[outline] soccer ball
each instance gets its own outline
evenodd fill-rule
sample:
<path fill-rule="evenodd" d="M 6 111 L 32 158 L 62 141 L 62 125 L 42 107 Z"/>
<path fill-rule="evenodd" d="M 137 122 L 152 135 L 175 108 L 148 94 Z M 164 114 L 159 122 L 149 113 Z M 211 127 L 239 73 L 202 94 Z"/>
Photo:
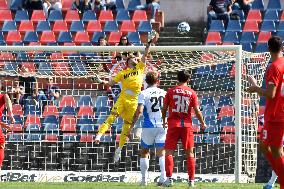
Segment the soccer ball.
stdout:
<path fill-rule="evenodd" d="M 188 33 L 190 31 L 190 27 L 188 23 L 186 22 L 181 22 L 178 26 L 177 28 L 178 32 L 178 33 L 183 35 Z"/>

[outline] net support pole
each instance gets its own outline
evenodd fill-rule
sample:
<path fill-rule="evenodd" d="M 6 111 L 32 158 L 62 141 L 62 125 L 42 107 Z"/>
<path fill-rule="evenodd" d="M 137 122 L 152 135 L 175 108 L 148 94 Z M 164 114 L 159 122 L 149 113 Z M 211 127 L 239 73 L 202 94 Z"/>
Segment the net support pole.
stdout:
<path fill-rule="evenodd" d="M 236 140 L 235 147 L 235 182 L 240 184 L 241 180 L 242 162 L 242 142 L 241 113 L 241 103 L 242 97 L 241 93 L 242 87 L 242 81 L 241 83 L 242 77 L 242 46 L 239 45 L 236 51 L 236 60 L 235 65 L 236 67 L 235 72 L 236 70 L 235 77 L 235 123 L 236 127 L 235 142 Z"/>

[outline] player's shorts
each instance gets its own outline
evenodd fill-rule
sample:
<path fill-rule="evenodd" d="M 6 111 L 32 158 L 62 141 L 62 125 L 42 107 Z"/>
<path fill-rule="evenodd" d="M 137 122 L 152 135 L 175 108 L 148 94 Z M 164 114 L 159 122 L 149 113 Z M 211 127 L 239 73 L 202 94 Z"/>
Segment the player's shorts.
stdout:
<path fill-rule="evenodd" d="M 264 144 L 269 146 L 276 147 L 282 147 L 283 145 L 284 127 L 284 123 L 282 122 L 266 122 L 264 125 L 264 126 L 260 135 L 260 137 Z"/>
<path fill-rule="evenodd" d="M 1 169 L 4 158 L 4 152 L 5 144 L 3 143 L 1 144 L 0 145 L 0 169 Z"/>
<path fill-rule="evenodd" d="M 166 135 L 166 130 L 163 128 L 159 127 L 157 128 L 142 128 L 141 139 L 141 146 L 145 149 L 154 148 L 152 147 L 160 148 L 164 147 L 165 143 Z"/>
<path fill-rule="evenodd" d="M 120 96 L 117 100 L 113 107 L 111 111 L 112 112 L 121 116 L 123 120 L 129 122 L 127 123 L 132 123 L 132 121 L 134 114 L 136 111 L 138 103 L 138 101 L 137 97 L 134 97 L 130 95 L 123 95 L 125 96 Z"/>
<path fill-rule="evenodd" d="M 186 150 L 194 147 L 194 136 L 193 131 L 191 127 L 170 127 L 172 128 L 168 128 L 165 144 L 165 149 L 171 150 L 175 150 L 176 148 L 177 142 L 178 144 L 179 139 L 181 139 L 183 146 L 184 150 Z"/>

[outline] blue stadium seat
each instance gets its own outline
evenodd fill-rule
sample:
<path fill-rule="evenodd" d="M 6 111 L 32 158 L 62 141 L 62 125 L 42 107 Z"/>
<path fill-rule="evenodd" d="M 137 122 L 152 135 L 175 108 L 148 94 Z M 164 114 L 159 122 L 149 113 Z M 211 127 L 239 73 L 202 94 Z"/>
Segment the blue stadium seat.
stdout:
<path fill-rule="evenodd" d="M 120 22 L 118 21 L 130 20 L 130 16 L 128 10 L 123 9 L 119 9 L 117 12 L 116 21 L 117 21 Z"/>
<path fill-rule="evenodd" d="M 22 117 L 19 115 L 14 115 L 15 123 L 15 124 L 19 124 L 23 125 L 23 117 Z"/>
<path fill-rule="evenodd" d="M 98 96 L 96 99 L 95 107 L 98 107 L 96 108 L 101 107 L 105 107 L 109 106 L 108 97 L 106 96 Z"/>
<path fill-rule="evenodd" d="M 78 118 L 77 125 L 79 128 L 81 132 L 94 131 L 94 119 L 92 118 L 87 117 L 83 117 L 79 119 Z"/>
<path fill-rule="evenodd" d="M 267 9 L 270 9 L 281 10 L 281 5 L 280 0 L 269 0 L 267 7 Z"/>
<path fill-rule="evenodd" d="M 277 10 L 269 9 L 267 10 L 266 11 L 264 17 L 263 21 L 264 20 L 265 21 L 269 20 L 270 21 L 277 21 L 278 23 L 279 19 L 279 15 Z"/>
<path fill-rule="evenodd" d="M 214 122 L 213 121 L 211 125 L 206 125 L 208 126 L 205 131 L 206 132 L 211 132 L 209 133 L 214 132 L 219 132 L 219 128 L 217 124 Z"/>
<path fill-rule="evenodd" d="M 228 126 L 235 126 L 234 117 L 227 117 L 225 116 L 221 118 L 220 125 L 221 127 Z"/>
<path fill-rule="evenodd" d="M 209 31 L 212 32 L 219 32 L 223 33 L 225 32 L 225 28 L 224 25 L 223 20 L 212 20 L 212 23 L 211 23 Z"/>
<path fill-rule="evenodd" d="M 98 43 L 99 38 L 105 36 L 105 33 L 103 32 L 95 32 L 94 31 L 93 36 L 91 40 L 91 43 L 96 44 Z"/>
<path fill-rule="evenodd" d="M 77 107 L 84 106 L 93 106 L 93 102 L 91 96 L 80 96 L 80 97 L 77 103 Z"/>
<path fill-rule="evenodd" d="M 259 105 L 261 106 L 265 106 L 265 97 L 260 97 L 260 101 Z"/>
<path fill-rule="evenodd" d="M 140 44 L 141 42 L 140 37 L 138 32 L 128 32 L 128 35 L 127 36 L 130 43 L 135 44 Z"/>
<path fill-rule="evenodd" d="M 83 76 L 88 75 L 88 73 L 86 69 L 85 63 L 81 62 L 75 62 L 71 64 L 71 68 L 73 72 L 73 75 L 76 76 Z"/>
<path fill-rule="evenodd" d="M 217 115 L 216 108 L 215 110 L 215 106 L 207 105 L 205 106 L 204 107 L 202 111 L 202 113 L 204 117 L 207 116 L 212 116 Z"/>
<path fill-rule="evenodd" d="M 63 107 L 59 115 L 61 116 L 66 115 L 74 115 L 75 117 L 76 113 L 75 108 L 74 107 L 66 106 L 64 107 Z"/>
<path fill-rule="evenodd" d="M 239 44 L 239 39 L 238 32 L 226 32 L 224 37 L 223 39 L 223 43 L 230 43 Z"/>
<path fill-rule="evenodd" d="M 30 59 L 29 55 L 25 52 L 18 52 L 17 55 L 17 60 L 24 61 L 28 61 Z"/>
<path fill-rule="evenodd" d="M 230 20 L 227 27 L 226 32 L 230 31 L 235 32 L 242 32 L 242 30 L 240 20 Z"/>
<path fill-rule="evenodd" d="M 70 134 L 64 133 L 63 136 L 63 138 L 62 138 L 64 142 L 77 142 L 78 141 L 77 136 L 76 134 Z"/>
<path fill-rule="evenodd" d="M 74 21 L 71 23 L 70 30 L 68 31 L 73 32 L 84 31 L 84 25 L 82 21 Z"/>
<path fill-rule="evenodd" d="M 39 106 L 35 105 L 26 105 L 24 109 L 24 114 L 25 116 L 30 115 L 41 115 L 40 109 Z"/>
<path fill-rule="evenodd" d="M 278 31 L 276 35 L 282 38 L 283 40 L 284 38 L 284 31 Z"/>
<path fill-rule="evenodd" d="M 47 31 L 51 31 L 51 27 L 49 21 L 39 21 L 38 23 L 35 31 L 38 32 Z"/>
<path fill-rule="evenodd" d="M 57 117 L 54 115 L 50 115 L 45 117 L 43 122 L 42 125 L 44 127 L 44 131 L 49 132 L 59 131 L 59 123 Z"/>
<path fill-rule="evenodd" d="M 39 41 L 37 33 L 32 31 L 28 31 L 27 33 L 26 31 L 23 41 L 25 43 L 34 42 L 38 42 Z"/>
<path fill-rule="evenodd" d="M 17 10 L 16 14 L 15 15 L 14 21 L 19 22 L 23 20 L 29 20 L 29 18 L 28 11 L 24 10 Z"/>
<path fill-rule="evenodd" d="M 125 8 L 124 0 L 116 0 L 116 9 L 118 10 L 122 10 L 120 9 L 124 10 Z"/>
<path fill-rule="evenodd" d="M 139 5 L 141 5 L 141 1 L 139 0 L 130 0 L 128 6 L 128 10 L 132 10 L 130 11 L 136 10 L 136 6 Z"/>
<path fill-rule="evenodd" d="M 84 22 L 92 21 L 93 20 L 97 20 L 96 13 L 93 11 L 89 10 L 84 12 L 81 20 Z"/>
<path fill-rule="evenodd" d="M 27 134 L 24 136 L 27 141 L 41 141 L 41 134 Z"/>
<path fill-rule="evenodd" d="M 263 12 L 264 8 L 264 4 L 263 0 L 257 0 L 253 1 L 252 5 L 252 9 L 258 10 L 262 10 Z"/>
<path fill-rule="evenodd" d="M 58 43 L 64 43 L 73 42 L 72 36 L 71 36 L 70 32 L 60 32 L 57 40 Z"/>
<path fill-rule="evenodd" d="M 240 43 L 256 43 L 256 37 L 254 32 L 243 32 L 241 38 Z"/>
<path fill-rule="evenodd" d="M 260 31 L 268 31 L 276 33 L 276 26 L 274 21 L 263 21 L 261 26 Z"/>
<path fill-rule="evenodd" d="M 254 51 L 253 50 L 253 48 L 251 43 L 244 43 L 240 44 L 242 45 L 242 50 L 250 52 Z"/>
<path fill-rule="evenodd" d="M 10 3 L 10 9 L 14 11 L 21 10 L 22 8 L 23 2 L 26 0 L 11 0 Z"/>
<path fill-rule="evenodd" d="M 117 118 L 113 125 L 113 127 L 116 132 L 117 133 L 121 133 L 122 129 L 122 127 L 124 123 L 123 119 L 120 117 L 118 118 Z"/>
<path fill-rule="evenodd" d="M 233 106 L 232 98 L 228 96 L 221 96 L 219 100 L 218 107 L 227 106 Z"/>
<path fill-rule="evenodd" d="M 203 97 L 203 98 L 200 104 L 201 107 L 211 106 L 215 106 L 215 101 L 213 96 L 209 96 L 211 97 Z"/>
<path fill-rule="evenodd" d="M 52 21 L 63 20 L 62 12 L 59 10 L 51 10 L 48 17 L 48 21 Z"/>
<path fill-rule="evenodd" d="M 5 62 L 4 69 L 4 71 L 12 74 L 17 74 L 18 72 L 18 64 L 15 62 Z"/>
<path fill-rule="evenodd" d="M 197 117 L 192 117 L 192 121 L 193 125 L 200 125 L 199 121 Z"/>
<path fill-rule="evenodd" d="M 279 32 L 280 31 L 284 31 L 284 21 L 280 21 L 278 27 L 277 31 Z"/>
<path fill-rule="evenodd" d="M 12 141 L 22 141 L 23 139 L 23 134 L 16 133 L 12 133 L 14 134 L 9 135 L 9 139 L 7 140 Z"/>
<path fill-rule="evenodd" d="M 36 124 L 28 124 L 26 128 L 26 132 L 30 132 L 28 133 L 33 132 L 40 132 L 40 125 Z"/>
<path fill-rule="evenodd" d="M 139 32 L 143 32 L 147 33 L 152 31 L 152 26 L 150 22 L 148 21 L 141 21 L 139 24 L 137 31 Z"/>
<path fill-rule="evenodd" d="M 110 107 L 103 106 L 105 107 L 97 107 L 95 114 L 96 119 L 97 118 L 101 116 L 102 115 L 109 115 L 110 113 Z"/>
<path fill-rule="evenodd" d="M 109 135 L 104 135 L 101 137 L 101 141 L 104 142 L 112 142 L 112 137 Z"/>
<path fill-rule="evenodd" d="M 45 62 L 41 62 L 39 63 L 39 67 L 37 73 L 37 74 L 42 75 L 53 75 L 52 67 L 51 67 L 50 63 Z"/>
<path fill-rule="evenodd" d="M 203 138 L 202 135 L 194 135 L 194 142 L 197 143 L 202 143 L 203 142 Z"/>
<path fill-rule="evenodd" d="M 208 134 L 210 135 L 206 135 L 205 140 L 206 143 L 219 144 L 220 142 L 220 136 L 215 134 Z"/>
<path fill-rule="evenodd" d="M 207 74 L 211 74 L 212 72 L 212 70 L 210 66 L 206 65 L 207 66 L 202 66 L 198 68 L 197 69 L 196 74 L 206 75 Z"/>
<path fill-rule="evenodd" d="M 14 21 L 6 21 L 3 23 L 2 32 L 14 31 L 18 31 L 17 30 L 16 22 Z"/>
<path fill-rule="evenodd" d="M 225 76 L 229 74 L 229 70 L 232 68 L 232 64 L 217 64 L 217 65 L 214 72 L 215 75 L 223 75 Z"/>
<path fill-rule="evenodd" d="M 95 119 L 95 124 L 94 124 L 97 129 L 102 123 L 103 125 L 103 123 L 107 117 L 107 115 L 100 115 L 96 118 Z"/>
<path fill-rule="evenodd" d="M 268 44 L 266 43 L 260 43 L 256 45 L 255 53 L 256 52 L 257 53 L 268 52 Z"/>
<path fill-rule="evenodd" d="M 118 25 L 116 21 L 107 21 L 103 30 L 105 32 L 118 32 L 119 30 L 118 29 Z"/>

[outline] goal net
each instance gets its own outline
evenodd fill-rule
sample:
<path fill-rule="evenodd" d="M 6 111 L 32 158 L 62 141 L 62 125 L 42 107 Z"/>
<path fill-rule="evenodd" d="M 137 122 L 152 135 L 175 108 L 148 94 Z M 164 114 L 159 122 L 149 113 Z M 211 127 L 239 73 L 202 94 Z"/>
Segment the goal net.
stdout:
<path fill-rule="evenodd" d="M 16 100 L 15 90 L 23 85 L 29 84 L 27 77 L 33 77 L 37 79 L 38 90 L 48 97 L 44 99 L 38 99 L 22 102 L 21 108 L 13 113 L 17 118 L 13 131 L 7 135 L 7 147 L 3 169 L 10 170 L 80 171 L 85 172 L 118 172 L 139 171 L 139 141 L 128 141 L 127 146 L 123 149 L 121 162 L 117 165 L 113 163 L 113 153 L 119 139 L 123 120 L 117 119 L 103 139 L 103 143 L 98 146 L 93 143 L 94 136 L 99 126 L 109 113 L 112 105 L 120 91 L 119 85 L 110 89 L 92 81 L 95 74 L 107 80 L 125 67 L 125 55 L 132 53 L 139 58 L 139 52 L 143 54 L 144 47 L 86 47 L 28 46 L 24 47 L 10 46 L 0 47 L 0 62 L 1 90 L 9 93 L 14 101 Z M 189 46 L 185 47 L 173 46 L 155 46 L 150 48 L 152 53 L 148 58 L 146 70 L 157 70 L 161 75 L 160 87 L 166 90 L 171 87 L 177 85 L 176 74 L 178 70 L 188 70 L 191 75 L 189 86 L 197 92 L 203 116 L 208 127 L 204 133 L 200 131 L 198 120 L 193 113 L 193 121 L 195 137 L 196 174 L 202 181 L 203 175 L 218 175 L 225 178 L 231 174 L 236 182 L 246 182 L 253 179 L 256 173 L 257 155 L 258 117 L 260 113 L 259 98 L 256 94 L 249 94 L 245 91 L 248 86 L 247 75 L 253 75 L 261 86 L 270 55 L 268 53 L 254 54 L 242 51 L 240 46 Z M 180 143 L 174 156 L 175 166 L 174 172 L 178 175 L 186 172 L 186 160 Z M 56 104 L 50 104 L 48 79 L 52 78 L 54 83 L 60 90 L 60 98 Z M 150 172 L 159 172 L 154 150 L 150 158 Z M 33 99 L 32 95 L 27 92 L 33 93 L 35 85 L 23 86 L 27 99 Z M 54 114 L 55 118 L 52 122 L 48 119 Z M 56 105 L 55 109 L 48 111 L 50 107 Z M 141 127 L 142 119 L 137 125 L 137 128 Z M 4 115 L 3 120 L 8 122 Z M 18 81 L 20 76 L 23 81 Z"/>

